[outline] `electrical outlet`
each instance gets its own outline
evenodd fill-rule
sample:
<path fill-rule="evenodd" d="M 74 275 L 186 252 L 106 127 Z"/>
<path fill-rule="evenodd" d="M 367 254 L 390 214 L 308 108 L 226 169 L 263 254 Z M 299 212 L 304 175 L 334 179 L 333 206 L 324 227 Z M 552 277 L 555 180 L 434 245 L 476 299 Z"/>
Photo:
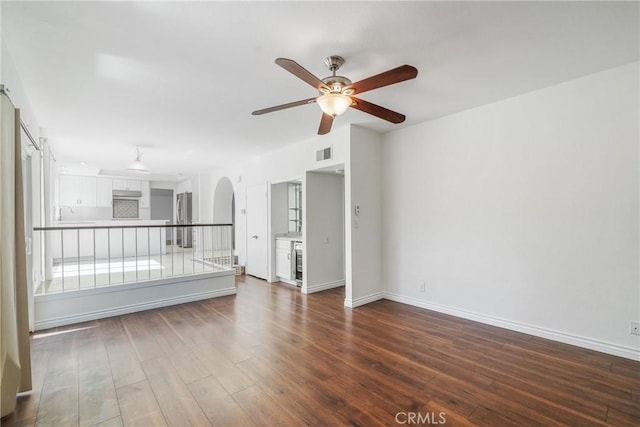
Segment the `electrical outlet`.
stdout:
<path fill-rule="evenodd" d="M 629 324 L 629 330 L 630 334 L 636 335 L 640 335 L 640 321 L 630 321 Z"/>

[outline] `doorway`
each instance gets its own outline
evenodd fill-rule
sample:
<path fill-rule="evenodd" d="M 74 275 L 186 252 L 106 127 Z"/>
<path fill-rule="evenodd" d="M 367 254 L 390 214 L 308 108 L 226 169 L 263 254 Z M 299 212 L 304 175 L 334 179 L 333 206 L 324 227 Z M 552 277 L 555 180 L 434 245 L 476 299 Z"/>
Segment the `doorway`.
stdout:
<path fill-rule="evenodd" d="M 345 214 L 345 183 L 343 165 L 337 165 L 330 168 L 311 171 L 306 172 L 304 194 L 304 209 L 307 213 L 304 217 L 305 225 L 304 250 L 306 255 L 303 259 L 304 284 L 302 289 L 302 293 L 311 293 L 344 286 L 346 281 Z"/>
<path fill-rule="evenodd" d="M 173 224 L 174 212 L 174 191 L 171 189 L 166 189 L 152 188 L 150 191 L 150 220 L 162 220 L 166 221 L 170 224 Z M 171 244 L 171 233 L 167 233 L 167 244 Z"/>
<path fill-rule="evenodd" d="M 262 279 L 267 280 L 268 272 L 268 210 L 267 183 L 247 187 L 246 199 L 247 243 L 247 260 L 246 273 Z"/>

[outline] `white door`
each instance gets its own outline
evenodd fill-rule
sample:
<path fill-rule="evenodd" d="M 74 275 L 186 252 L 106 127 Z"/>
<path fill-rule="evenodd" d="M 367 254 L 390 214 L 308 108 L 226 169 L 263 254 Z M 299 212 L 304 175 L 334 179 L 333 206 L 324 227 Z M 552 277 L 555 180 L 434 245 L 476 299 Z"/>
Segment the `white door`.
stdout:
<path fill-rule="evenodd" d="M 246 273 L 266 280 L 268 273 L 268 215 L 267 192 L 267 183 L 263 184 L 247 187 L 246 219 L 247 223 L 247 260 Z"/>

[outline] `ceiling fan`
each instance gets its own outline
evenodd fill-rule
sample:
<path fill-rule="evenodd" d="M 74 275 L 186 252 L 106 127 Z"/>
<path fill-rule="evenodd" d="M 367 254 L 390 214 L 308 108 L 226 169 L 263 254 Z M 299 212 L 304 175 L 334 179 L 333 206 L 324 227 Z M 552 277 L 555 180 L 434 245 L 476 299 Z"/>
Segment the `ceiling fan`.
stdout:
<path fill-rule="evenodd" d="M 402 123 L 405 119 L 404 115 L 358 98 L 353 95 L 415 78 L 418 72 L 414 66 L 404 65 L 353 83 L 348 78 L 336 75 L 336 71 L 343 65 L 344 59 L 339 56 L 330 56 L 324 59 L 325 66 L 332 72 L 331 76 L 320 79 L 291 59 L 281 58 L 276 59 L 275 63 L 312 86 L 319 92 L 319 96 L 255 111 L 251 115 L 260 115 L 272 112 L 317 102 L 323 112 L 318 132 L 321 135 L 329 133 L 334 119 L 351 107 L 393 123 Z"/>

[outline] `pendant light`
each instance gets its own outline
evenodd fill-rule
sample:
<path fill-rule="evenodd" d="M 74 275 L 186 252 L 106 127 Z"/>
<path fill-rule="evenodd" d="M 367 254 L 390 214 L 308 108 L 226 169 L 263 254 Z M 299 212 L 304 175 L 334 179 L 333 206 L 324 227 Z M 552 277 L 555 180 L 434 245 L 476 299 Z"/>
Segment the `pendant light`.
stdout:
<path fill-rule="evenodd" d="M 144 165 L 141 160 L 142 153 L 140 152 L 139 147 L 140 146 L 136 146 L 137 157 L 136 158 L 129 166 L 127 170 L 130 172 L 138 174 L 150 174 L 150 172 Z"/>

